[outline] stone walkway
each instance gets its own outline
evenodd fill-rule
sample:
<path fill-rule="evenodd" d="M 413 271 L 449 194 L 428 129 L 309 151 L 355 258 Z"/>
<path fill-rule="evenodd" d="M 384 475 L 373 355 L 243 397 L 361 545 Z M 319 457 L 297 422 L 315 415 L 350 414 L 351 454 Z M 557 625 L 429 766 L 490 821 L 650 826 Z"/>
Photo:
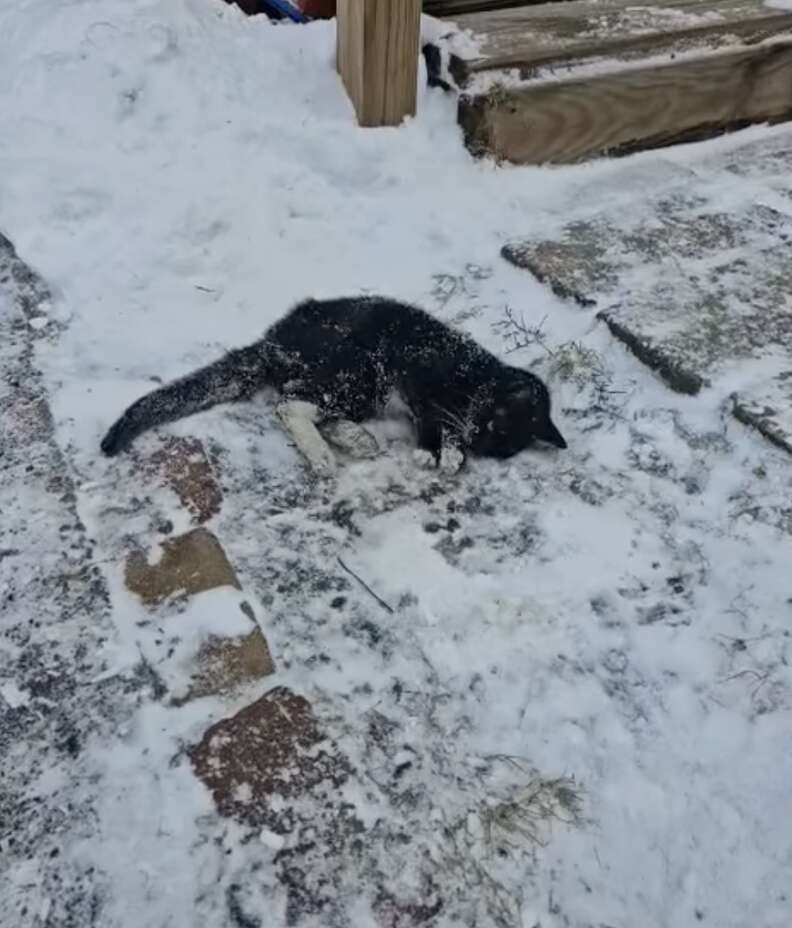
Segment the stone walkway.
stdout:
<path fill-rule="evenodd" d="M 619 340 L 677 391 L 693 395 L 712 387 L 731 395 L 734 416 L 792 454 L 792 134 L 784 133 L 708 159 L 704 176 L 679 177 L 631 201 L 626 211 L 623 204 L 572 220 L 552 239 L 515 242 L 504 247 L 503 257 L 547 283 L 560 297 L 572 299 L 604 321 Z"/>
<path fill-rule="evenodd" d="M 18 259 L 10 242 L 0 234 L 0 562 L 0 787 L 0 855 L 3 890 L 0 894 L 0 925 L 47 925 L 80 928 L 97 924 L 97 897 L 103 874 L 74 859 L 66 859 L 62 851 L 90 835 L 94 824 L 96 795 L 82 751 L 88 739 L 98 735 L 105 738 L 129 716 L 143 680 L 104 677 L 103 645 L 114 636 L 108 592 L 99 568 L 92 562 L 93 543 L 77 513 L 75 491 L 66 460 L 53 439 L 53 424 L 41 378 L 31 362 L 35 339 L 49 337 L 46 310 L 49 295 L 46 285 Z M 38 911 L 31 911 L 31 899 L 37 899 Z"/>
<path fill-rule="evenodd" d="M 11 242 L 0 234 L 0 643 L 0 882 L 0 925 L 56 925 L 67 928 L 102 924 L 103 874 L 80 861 L 79 846 L 93 837 L 102 787 L 96 768 L 83 761 L 88 741 L 114 742 L 142 702 L 168 700 L 175 705 L 207 695 L 232 692 L 242 684 L 270 675 L 274 669 L 265 639 L 222 547 L 212 533 L 200 527 L 164 542 L 161 561 L 151 565 L 136 546 L 153 540 L 118 533 L 119 546 L 132 546 L 123 571 L 128 588 L 159 621 L 189 620 L 189 602 L 200 594 L 222 588 L 239 595 L 239 615 L 219 615 L 220 633 L 199 636 L 184 693 L 168 686 L 168 660 L 160 663 L 142 648 L 140 664 L 130 672 L 118 673 L 107 663 L 116 634 L 106 576 L 93 555 L 97 546 L 77 512 L 78 494 L 68 461 L 57 445 L 47 397 L 33 359 L 36 339 L 57 338 L 57 326 L 46 313 L 50 296 L 46 284 L 17 255 Z M 219 508 L 219 489 L 213 484 L 200 443 L 172 440 L 151 463 L 150 482 L 169 484 L 194 522 L 203 522 Z M 38 911 L 31 910 L 31 897 L 39 900 Z M 173 653 L 172 641 L 163 636 L 165 646 Z"/>

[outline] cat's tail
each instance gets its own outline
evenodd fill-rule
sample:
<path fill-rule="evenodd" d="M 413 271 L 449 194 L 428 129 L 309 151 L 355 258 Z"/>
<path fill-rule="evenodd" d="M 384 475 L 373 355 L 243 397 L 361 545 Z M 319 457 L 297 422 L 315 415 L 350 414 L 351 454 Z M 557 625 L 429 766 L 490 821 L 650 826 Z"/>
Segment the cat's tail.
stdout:
<path fill-rule="evenodd" d="M 266 350 L 259 342 L 246 348 L 232 351 L 213 363 L 145 395 L 131 405 L 107 432 L 101 443 L 101 451 L 108 456 L 113 456 L 126 449 L 142 433 L 163 424 L 184 418 L 222 403 L 249 399 L 259 390 L 268 385 L 268 366 L 266 362 Z"/>

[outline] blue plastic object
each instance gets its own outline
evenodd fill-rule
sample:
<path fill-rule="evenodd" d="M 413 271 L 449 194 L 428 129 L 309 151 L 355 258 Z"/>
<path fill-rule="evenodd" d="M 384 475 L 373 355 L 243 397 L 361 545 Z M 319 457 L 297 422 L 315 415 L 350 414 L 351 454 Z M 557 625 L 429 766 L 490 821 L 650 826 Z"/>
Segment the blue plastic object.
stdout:
<path fill-rule="evenodd" d="M 309 22 L 309 18 L 299 10 L 286 0 L 260 0 L 264 12 L 277 17 L 284 17 L 298 23 L 304 23 Z"/>

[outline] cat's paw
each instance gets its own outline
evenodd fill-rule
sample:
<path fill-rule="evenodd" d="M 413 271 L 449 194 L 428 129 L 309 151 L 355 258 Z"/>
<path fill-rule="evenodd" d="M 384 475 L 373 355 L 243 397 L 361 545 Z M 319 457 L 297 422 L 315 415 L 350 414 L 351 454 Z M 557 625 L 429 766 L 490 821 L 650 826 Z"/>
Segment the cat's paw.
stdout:
<path fill-rule="evenodd" d="M 459 473 L 465 462 L 465 455 L 460 449 L 453 446 L 445 446 L 442 450 L 439 464 L 439 468 L 444 474 L 451 475 L 455 475 Z"/>
<path fill-rule="evenodd" d="M 293 401 L 281 403 L 275 410 L 284 427 L 311 468 L 319 477 L 331 477 L 336 471 L 336 462 L 334 454 L 318 430 L 313 420 L 316 416 L 316 407 L 309 403 Z"/>
<path fill-rule="evenodd" d="M 318 406 L 314 403 L 308 401 L 291 399 L 285 400 L 279 404 L 276 411 L 281 418 L 301 419 L 316 424 L 321 418 L 321 412 Z"/>
<path fill-rule="evenodd" d="M 434 454 L 428 450 L 419 448 L 413 451 L 413 460 L 416 466 L 424 470 L 435 469 L 438 463 Z"/>
<path fill-rule="evenodd" d="M 336 419 L 319 426 L 319 430 L 325 440 L 350 456 L 357 459 L 366 459 L 376 457 L 380 451 L 379 445 L 375 436 L 360 424 L 349 420 Z"/>

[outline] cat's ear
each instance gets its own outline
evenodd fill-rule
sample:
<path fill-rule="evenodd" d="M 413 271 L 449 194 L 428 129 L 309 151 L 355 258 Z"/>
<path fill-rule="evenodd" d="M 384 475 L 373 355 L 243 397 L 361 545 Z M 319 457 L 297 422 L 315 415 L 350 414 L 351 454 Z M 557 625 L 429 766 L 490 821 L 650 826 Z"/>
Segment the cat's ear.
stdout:
<path fill-rule="evenodd" d="M 548 417 L 545 422 L 539 429 L 536 434 L 538 438 L 561 449 L 566 449 L 568 446 L 566 441 L 552 421 Z"/>

